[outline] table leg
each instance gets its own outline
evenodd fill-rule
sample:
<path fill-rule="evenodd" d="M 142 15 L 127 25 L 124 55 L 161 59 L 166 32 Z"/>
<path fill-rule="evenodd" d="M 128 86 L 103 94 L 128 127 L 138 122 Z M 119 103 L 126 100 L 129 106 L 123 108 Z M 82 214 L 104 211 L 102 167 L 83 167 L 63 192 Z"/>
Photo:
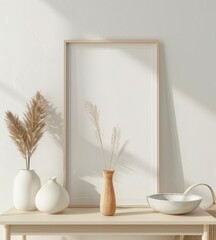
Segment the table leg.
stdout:
<path fill-rule="evenodd" d="M 20 238 L 20 240 L 26 240 L 26 235 L 21 235 Z"/>
<path fill-rule="evenodd" d="M 184 235 L 181 235 L 179 239 L 180 240 L 184 240 Z"/>
<path fill-rule="evenodd" d="M 204 225 L 204 229 L 202 237 L 202 240 L 209 240 L 209 225 Z"/>
<path fill-rule="evenodd" d="M 10 236 L 10 229 L 9 225 L 3 225 L 3 240 L 10 240 L 11 239 Z"/>

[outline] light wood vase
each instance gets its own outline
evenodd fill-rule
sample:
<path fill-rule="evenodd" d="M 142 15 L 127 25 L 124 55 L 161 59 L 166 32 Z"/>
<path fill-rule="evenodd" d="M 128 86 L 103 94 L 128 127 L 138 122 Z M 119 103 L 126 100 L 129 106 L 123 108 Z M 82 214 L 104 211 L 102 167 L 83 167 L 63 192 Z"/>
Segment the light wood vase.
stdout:
<path fill-rule="evenodd" d="M 114 171 L 112 170 L 103 170 L 102 173 L 103 173 L 104 183 L 100 199 L 100 211 L 103 215 L 110 216 L 114 215 L 116 210 L 116 204 L 114 188 L 113 183 L 113 177 Z"/>

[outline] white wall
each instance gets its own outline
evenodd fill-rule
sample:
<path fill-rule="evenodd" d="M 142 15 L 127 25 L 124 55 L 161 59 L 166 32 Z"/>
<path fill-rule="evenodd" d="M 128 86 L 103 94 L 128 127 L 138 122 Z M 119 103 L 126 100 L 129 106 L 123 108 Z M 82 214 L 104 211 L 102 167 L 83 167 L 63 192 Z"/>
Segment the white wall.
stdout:
<path fill-rule="evenodd" d="M 87 38 L 91 39 L 104 38 L 148 38 L 160 40 L 161 44 L 160 61 L 161 65 L 160 84 L 160 181 L 161 191 L 182 191 L 191 184 L 200 181 L 208 183 L 215 189 L 216 129 L 216 73 L 215 69 L 216 55 L 216 31 L 215 27 L 216 17 L 215 13 L 216 5 L 215 0 L 162 0 L 63 0 L 0 0 L 0 131 L 1 135 L 0 144 L 0 213 L 12 206 L 12 188 L 13 180 L 19 169 L 23 167 L 24 163 L 8 136 L 4 120 L 5 111 L 9 109 L 20 114 L 25 110 L 25 103 L 39 89 L 53 105 L 54 127 L 62 124 L 63 104 L 63 40 L 68 39 Z M 32 166 L 40 174 L 43 183 L 51 176 L 56 175 L 62 180 L 62 147 L 54 142 L 52 136 L 61 141 L 62 128 L 60 126 L 57 132 L 52 131 L 51 137 L 47 132 L 32 160 Z M 50 239 L 67 240 L 71 237 L 51 237 Z M 36 237 L 32 239 L 48 239 L 47 237 Z M 205 192 L 201 188 L 199 192 Z"/>

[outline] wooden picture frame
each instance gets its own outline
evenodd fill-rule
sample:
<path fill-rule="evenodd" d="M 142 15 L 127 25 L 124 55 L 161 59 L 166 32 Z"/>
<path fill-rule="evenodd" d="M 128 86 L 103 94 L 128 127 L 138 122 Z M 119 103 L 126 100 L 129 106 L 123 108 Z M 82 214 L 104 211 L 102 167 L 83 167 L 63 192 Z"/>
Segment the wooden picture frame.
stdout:
<path fill-rule="evenodd" d="M 95 103 L 100 110 L 100 121 L 104 131 L 104 141 L 109 144 L 112 129 L 116 124 L 121 128 L 122 136 L 122 144 L 129 140 L 125 151 L 118 161 L 118 166 L 115 172 L 114 184 L 118 206 L 147 206 L 146 196 L 158 192 L 159 184 L 159 83 L 159 42 L 155 40 L 67 40 L 64 44 L 64 50 L 65 114 L 65 119 L 64 178 L 64 184 L 69 193 L 71 201 L 70 207 L 81 207 L 98 206 L 102 184 L 102 177 L 103 163 L 101 158 L 100 151 L 89 120 L 84 110 L 83 102 L 87 99 Z M 109 156 L 109 147 L 105 147 L 106 155 Z"/>

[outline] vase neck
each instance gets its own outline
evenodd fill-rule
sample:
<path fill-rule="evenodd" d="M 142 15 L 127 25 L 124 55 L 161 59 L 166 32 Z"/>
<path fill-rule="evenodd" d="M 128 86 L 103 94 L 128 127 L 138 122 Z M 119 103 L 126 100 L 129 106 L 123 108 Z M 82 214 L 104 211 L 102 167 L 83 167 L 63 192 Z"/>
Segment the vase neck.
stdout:
<path fill-rule="evenodd" d="M 53 178 L 49 179 L 49 182 L 52 182 L 57 183 L 57 177 L 51 177 Z"/>
<path fill-rule="evenodd" d="M 102 171 L 104 178 L 105 178 L 109 180 L 109 179 L 112 180 L 114 172 L 114 170 L 104 170 Z"/>

